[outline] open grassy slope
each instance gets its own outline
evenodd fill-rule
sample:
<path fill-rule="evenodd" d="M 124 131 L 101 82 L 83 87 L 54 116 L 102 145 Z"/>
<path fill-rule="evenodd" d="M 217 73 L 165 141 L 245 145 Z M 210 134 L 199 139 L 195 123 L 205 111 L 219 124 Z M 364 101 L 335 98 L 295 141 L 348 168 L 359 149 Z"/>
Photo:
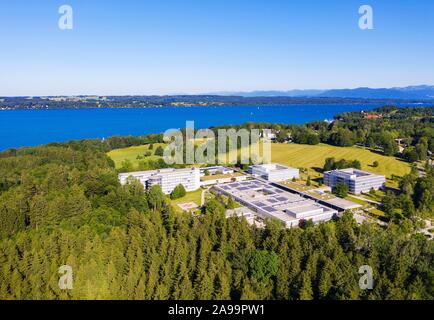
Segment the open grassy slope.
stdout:
<path fill-rule="evenodd" d="M 118 149 L 113 150 L 108 153 L 108 156 L 115 162 L 116 168 L 120 168 L 122 165 L 122 161 L 126 160 L 126 159 L 130 160 L 134 167 L 136 167 L 139 161 L 143 161 L 136 158 L 139 155 L 143 156 L 149 148 L 149 145 L 143 145 L 141 146 L 135 146 L 126 148 Z M 143 159 L 149 160 L 147 159 L 154 160 L 160 158 L 153 155 Z M 152 152 L 155 152 L 155 150 L 159 145 L 164 146 L 163 144 L 154 144 Z"/>
<path fill-rule="evenodd" d="M 203 189 L 198 189 L 198 190 L 191 192 L 187 192 L 187 194 L 183 197 L 179 199 L 174 200 L 170 200 L 173 205 L 176 205 L 181 203 L 190 202 L 195 202 L 199 207 L 201 204 L 201 202 Z"/>
<path fill-rule="evenodd" d="M 313 146 L 309 145 L 291 144 L 272 144 L 272 161 L 288 165 L 294 167 L 300 167 L 307 168 L 314 172 L 316 168 L 323 168 L 326 157 L 334 157 L 338 160 L 342 159 L 353 160 L 359 160 L 362 165 L 362 169 L 385 175 L 390 178 L 393 174 L 402 176 L 410 172 L 410 165 L 407 163 L 397 158 L 384 156 L 360 147 L 338 147 L 322 144 Z M 379 165 L 377 168 L 372 167 L 373 161 L 378 161 Z"/>

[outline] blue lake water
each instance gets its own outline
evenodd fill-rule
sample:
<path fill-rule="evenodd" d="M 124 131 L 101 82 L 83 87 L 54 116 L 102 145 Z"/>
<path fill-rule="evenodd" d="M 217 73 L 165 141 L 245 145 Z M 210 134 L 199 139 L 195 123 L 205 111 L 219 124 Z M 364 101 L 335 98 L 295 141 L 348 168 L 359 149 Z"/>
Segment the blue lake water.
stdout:
<path fill-rule="evenodd" d="M 298 124 L 319 120 L 332 119 L 336 114 L 341 112 L 372 109 L 379 106 L 371 105 L 367 106 L 361 105 L 290 105 L 286 106 L 240 106 L 206 107 L 171 107 L 136 109 L 71 109 L 49 110 L 0 110 L 0 150 L 58 142 L 88 138 L 100 138 L 118 135 L 144 135 L 150 133 L 160 133 L 173 128 L 185 128 L 185 121 L 195 121 L 195 128 L 205 128 L 216 125 L 239 124 L 250 121 L 259 122 Z"/>

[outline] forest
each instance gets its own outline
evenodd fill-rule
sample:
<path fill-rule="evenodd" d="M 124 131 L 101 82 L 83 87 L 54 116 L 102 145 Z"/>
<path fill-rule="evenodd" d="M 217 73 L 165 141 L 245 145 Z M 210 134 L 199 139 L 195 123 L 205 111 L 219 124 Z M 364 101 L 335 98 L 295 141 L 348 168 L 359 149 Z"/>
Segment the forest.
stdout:
<path fill-rule="evenodd" d="M 410 220 L 394 221 L 384 227 L 374 224 L 358 225 L 349 212 L 332 221 L 318 225 L 307 224 L 301 228 L 285 229 L 274 221 L 267 221 L 265 229 L 251 227 L 245 220 L 237 218 L 225 219 L 225 209 L 232 204 L 217 196 L 208 202 L 199 216 L 174 211 L 167 196 L 157 186 L 145 191 L 141 184 L 133 179 L 123 186 L 119 184 L 113 161 L 106 155 L 107 151 L 117 148 L 161 141 L 161 135 L 76 141 L 8 151 L 0 153 L 0 299 L 132 299 L 143 300 L 180 299 L 278 299 L 282 300 L 335 299 L 421 299 L 432 300 L 434 296 L 433 242 L 416 232 Z M 373 269 L 374 290 L 362 290 L 359 286 L 359 267 L 369 265 Z M 59 268 L 64 265 L 72 266 L 73 275 L 73 290 L 59 289 Z M 427 210 L 432 210 L 432 197 L 429 202 Z"/>

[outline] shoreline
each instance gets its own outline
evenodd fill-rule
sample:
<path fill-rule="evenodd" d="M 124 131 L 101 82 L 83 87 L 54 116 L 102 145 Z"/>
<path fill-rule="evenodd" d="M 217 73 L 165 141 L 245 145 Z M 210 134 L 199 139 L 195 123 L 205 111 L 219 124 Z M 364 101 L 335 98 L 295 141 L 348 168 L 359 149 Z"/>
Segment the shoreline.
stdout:
<path fill-rule="evenodd" d="M 349 106 L 374 106 L 372 107 L 385 106 L 410 107 L 434 107 L 434 102 L 426 103 L 406 103 L 384 104 L 371 102 L 367 103 L 317 103 L 313 102 L 311 103 L 295 103 L 273 104 L 235 104 L 233 105 L 229 104 L 215 105 L 188 105 L 182 106 L 168 105 L 154 106 L 140 107 L 142 106 L 134 107 L 129 106 L 125 107 L 115 106 L 117 107 L 94 107 L 90 106 L 80 107 L 66 107 L 34 108 L 0 108 L 0 111 L 15 111 L 24 110 L 28 111 L 41 110 L 101 110 L 117 109 L 121 110 L 128 109 L 158 109 L 167 108 L 178 109 L 201 108 L 225 108 L 248 107 L 255 108 L 281 107 L 304 106 L 340 106 L 344 105 Z"/>

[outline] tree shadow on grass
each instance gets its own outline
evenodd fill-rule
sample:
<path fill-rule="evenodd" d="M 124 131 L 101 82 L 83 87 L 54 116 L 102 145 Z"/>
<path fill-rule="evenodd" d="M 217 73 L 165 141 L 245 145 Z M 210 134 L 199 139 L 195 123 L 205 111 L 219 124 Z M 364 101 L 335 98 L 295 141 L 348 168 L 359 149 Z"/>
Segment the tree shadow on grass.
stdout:
<path fill-rule="evenodd" d="M 312 168 L 315 172 L 322 173 L 323 173 L 323 168 L 317 167 L 312 167 Z"/>

